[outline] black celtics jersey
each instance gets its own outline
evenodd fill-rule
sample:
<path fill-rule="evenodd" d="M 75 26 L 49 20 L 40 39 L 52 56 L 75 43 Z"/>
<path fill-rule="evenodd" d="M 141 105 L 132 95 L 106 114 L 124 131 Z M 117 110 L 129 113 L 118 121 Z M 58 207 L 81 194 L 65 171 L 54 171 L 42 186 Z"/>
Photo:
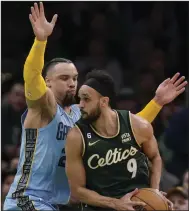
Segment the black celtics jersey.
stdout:
<path fill-rule="evenodd" d="M 141 150 L 135 139 L 132 131 L 132 127 L 130 121 L 130 111 L 121 110 L 117 110 L 118 120 L 119 120 L 118 127 L 118 134 L 112 138 L 108 138 L 100 136 L 91 125 L 84 124 L 81 119 L 77 124 L 80 129 L 83 135 L 84 141 L 85 142 L 84 149 L 83 160 L 86 173 L 86 187 L 91 190 L 93 190 L 104 196 L 114 197 L 118 198 L 135 189 L 136 188 L 140 188 L 149 187 L 149 175 L 147 158 L 146 157 Z"/>

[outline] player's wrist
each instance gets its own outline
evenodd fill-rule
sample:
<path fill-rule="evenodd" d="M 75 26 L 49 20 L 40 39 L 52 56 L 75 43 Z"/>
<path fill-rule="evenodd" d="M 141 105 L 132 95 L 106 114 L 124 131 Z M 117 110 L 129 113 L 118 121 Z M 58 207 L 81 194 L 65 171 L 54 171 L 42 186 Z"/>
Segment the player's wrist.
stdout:
<path fill-rule="evenodd" d="M 109 208 L 111 208 L 115 210 L 119 210 L 120 206 L 120 203 L 123 202 L 119 199 L 114 199 L 113 198 L 112 203 L 109 204 Z"/>
<path fill-rule="evenodd" d="M 41 37 L 37 36 L 36 35 L 35 40 L 39 42 L 46 43 L 47 42 L 47 38 L 49 37 L 43 36 L 39 36 Z"/>
<path fill-rule="evenodd" d="M 165 104 L 165 102 L 161 99 L 162 98 L 156 95 L 155 96 L 153 99 L 154 104 L 155 103 L 157 107 L 162 108 Z"/>

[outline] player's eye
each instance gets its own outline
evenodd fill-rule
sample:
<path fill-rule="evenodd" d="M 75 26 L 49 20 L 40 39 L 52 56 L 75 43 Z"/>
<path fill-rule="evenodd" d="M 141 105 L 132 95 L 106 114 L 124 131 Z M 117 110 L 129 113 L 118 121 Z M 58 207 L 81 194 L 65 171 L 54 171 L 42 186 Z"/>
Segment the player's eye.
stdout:
<path fill-rule="evenodd" d="M 84 97 L 86 98 L 83 98 L 84 101 L 89 102 L 90 100 L 91 99 Z"/>
<path fill-rule="evenodd" d="M 61 76 L 60 79 L 65 81 L 69 79 L 69 77 L 67 76 Z"/>

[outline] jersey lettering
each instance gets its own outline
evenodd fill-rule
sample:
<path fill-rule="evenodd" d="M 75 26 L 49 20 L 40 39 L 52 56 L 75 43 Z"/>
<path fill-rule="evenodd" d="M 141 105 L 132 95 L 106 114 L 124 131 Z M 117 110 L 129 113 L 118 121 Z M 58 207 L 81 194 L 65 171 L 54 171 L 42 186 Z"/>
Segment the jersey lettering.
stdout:
<path fill-rule="evenodd" d="M 68 132 L 71 127 L 63 124 L 62 122 L 59 122 L 58 127 L 56 138 L 58 140 L 65 140 Z"/>
<path fill-rule="evenodd" d="M 66 168 L 65 167 L 66 158 L 65 153 L 65 148 L 62 149 L 62 154 L 63 154 L 60 159 L 59 161 L 58 166 Z"/>
<path fill-rule="evenodd" d="M 130 146 L 132 147 L 123 151 L 122 148 L 116 148 L 113 150 L 111 149 L 106 153 L 105 158 L 99 158 L 101 157 L 97 154 L 95 154 L 89 157 L 88 162 L 88 166 L 92 169 L 96 169 L 100 167 L 109 166 L 113 164 L 115 164 L 122 161 L 122 160 L 126 160 L 129 156 L 134 156 L 137 152 L 138 150 L 134 147 Z M 131 168 L 129 168 L 130 170 L 131 172 Z"/>

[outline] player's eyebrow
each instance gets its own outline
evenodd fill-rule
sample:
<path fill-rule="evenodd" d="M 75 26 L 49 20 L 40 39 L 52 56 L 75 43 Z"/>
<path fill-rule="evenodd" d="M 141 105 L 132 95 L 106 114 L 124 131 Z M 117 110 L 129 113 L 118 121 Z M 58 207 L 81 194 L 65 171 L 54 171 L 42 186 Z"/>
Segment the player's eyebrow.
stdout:
<path fill-rule="evenodd" d="M 78 97 L 83 97 L 90 98 L 90 96 L 86 93 L 81 93 L 83 94 L 78 94 Z"/>
<path fill-rule="evenodd" d="M 72 75 L 74 76 L 67 74 L 61 74 L 57 76 L 61 77 L 78 77 L 78 73 L 76 74 Z"/>

